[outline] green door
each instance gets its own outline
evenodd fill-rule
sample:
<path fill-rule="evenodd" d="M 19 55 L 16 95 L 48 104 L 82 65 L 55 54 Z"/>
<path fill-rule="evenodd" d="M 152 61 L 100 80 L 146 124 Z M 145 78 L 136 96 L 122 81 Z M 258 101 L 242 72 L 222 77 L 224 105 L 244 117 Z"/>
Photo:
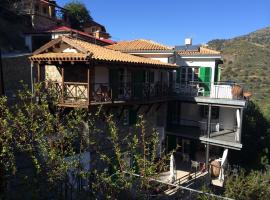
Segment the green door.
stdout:
<path fill-rule="evenodd" d="M 177 145 L 176 136 L 172 135 L 167 135 L 167 148 L 168 152 L 170 152 L 176 149 Z"/>
<path fill-rule="evenodd" d="M 118 98 L 119 90 L 119 82 L 118 69 L 110 69 L 109 72 L 109 78 L 110 88 L 112 91 L 112 99 L 114 100 Z"/>
<path fill-rule="evenodd" d="M 201 81 L 200 87 L 203 87 L 204 89 L 204 96 L 208 96 L 210 95 L 211 85 L 211 71 L 212 71 L 211 67 L 200 67 L 199 77 L 200 83 Z"/>
<path fill-rule="evenodd" d="M 143 97 L 143 93 L 145 78 L 145 71 L 143 70 L 137 70 L 132 73 L 133 92 L 133 97 L 136 99 L 142 99 Z"/>

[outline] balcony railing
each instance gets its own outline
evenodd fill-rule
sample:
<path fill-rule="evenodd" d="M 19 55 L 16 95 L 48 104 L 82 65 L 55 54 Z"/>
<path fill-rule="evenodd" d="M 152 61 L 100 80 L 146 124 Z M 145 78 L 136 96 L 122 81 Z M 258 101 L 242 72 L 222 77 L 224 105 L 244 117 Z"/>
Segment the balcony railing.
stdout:
<path fill-rule="evenodd" d="M 226 129 L 223 127 L 223 123 L 221 123 L 218 119 L 216 120 L 212 120 L 210 124 L 210 133 L 209 138 L 225 141 L 232 142 L 240 143 L 241 139 L 239 133 L 240 129 L 236 126 L 231 127 L 230 129 Z M 176 122 L 172 121 L 168 124 L 168 129 L 170 132 L 174 132 L 181 133 L 181 131 L 185 132 L 186 131 L 185 127 L 193 128 L 198 130 L 197 135 L 193 135 L 196 137 L 208 138 L 208 134 L 207 129 L 208 124 L 207 119 L 197 120 L 199 121 L 187 119 L 180 119 Z M 188 130 L 187 134 L 191 134 L 190 130 L 189 132 Z M 195 130 L 194 133 L 196 132 Z"/>
<path fill-rule="evenodd" d="M 243 99 L 243 85 L 241 84 L 232 83 L 228 82 L 198 82 L 191 81 L 187 82 L 177 83 L 175 86 L 175 92 L 176 94 L 181 96 L 196 97 L 202 96 L 203 97 L 207 97 L 221 99 Z"/>
<path fill-rule="evenodd" d="M 155 83 L 124 83 L 115 85 L 107 83 L 95 83 L 91 85 L 92 91 L 88 92 L 88 83 L 69 82 L 65 82 L 49 81 L 46 84 L 46 88 L 54 91 L 60 104 L 80 104 L 87 105 L 93 103 L 117 102 L 136 101 L 145 101 L 158 100 L 162 99 L 167 98 L 173 93 L 172 88 L 167 84 Z"/>

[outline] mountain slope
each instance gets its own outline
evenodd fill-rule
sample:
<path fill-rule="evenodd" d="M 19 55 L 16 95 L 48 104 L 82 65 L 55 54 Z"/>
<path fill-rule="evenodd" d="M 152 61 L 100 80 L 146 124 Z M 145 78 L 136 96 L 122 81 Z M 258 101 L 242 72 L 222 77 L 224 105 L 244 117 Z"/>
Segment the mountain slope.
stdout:
<path fill-rule="evenodd" d="M 245 89 L 251 91 L 253 94 L 253 100 L 257 102 L 262 110 L 266 116 L 270 118 L 270 51 L 270 27 L 266 27 L 268 28 L 261 29 L 246 35 L 240 36 L 232 39 L 226 40 L 221 40 L 219 39 L 210 41 L 208 44 L 210 48 L 221 51 L 224 59 L 224 68 L 222 72 L 222 80 L 232 80 L 238 82 L 243 83 Z"/>

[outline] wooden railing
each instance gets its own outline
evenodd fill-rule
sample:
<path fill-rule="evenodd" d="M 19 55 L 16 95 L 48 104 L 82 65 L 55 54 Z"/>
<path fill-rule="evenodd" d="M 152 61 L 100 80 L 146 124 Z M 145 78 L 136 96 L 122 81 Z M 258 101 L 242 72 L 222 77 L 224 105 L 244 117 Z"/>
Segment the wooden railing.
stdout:
<path fill-rule="evenodd" d="M 54 90 L 58 100 L 62 104 L 71 104 L 75 105 L 79 104 L 88 105 L 92 103 L 96 103 L 111 102 L 111 103 L 125 101 L 141 101 L 158 100 L 163 98 L 167 98 L 171 94 L 172 90 L 167 84 L 155 83 L 125 83 L 116 85 L 112 85 L 108 83 L 95 83 L 91 85 L 92 91 L 88 92 L 88 83 L 68 82 L 64 82 L 50 81 L 46 83 L 46 88 Z"/>

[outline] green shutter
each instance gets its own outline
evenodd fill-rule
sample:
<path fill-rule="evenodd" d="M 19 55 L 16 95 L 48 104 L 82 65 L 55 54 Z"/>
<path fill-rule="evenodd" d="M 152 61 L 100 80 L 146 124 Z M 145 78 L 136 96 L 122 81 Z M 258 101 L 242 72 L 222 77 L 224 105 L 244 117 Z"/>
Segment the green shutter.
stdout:
<path fill-rule="evenodd" d="M 176 136 L 172 135 L 167 135 L 167 148 L 168 152 L 170 152 L 176 149 L 177 145 Z"/>
<path fill-rule="evenodd" d="M 117 99 L 118 98 L 119 88 L 119 79 L 118 70 L 116 69 L 110 69 L 109 72 L 109 77 L 110 87 L 112 91 L 112 97 L 113 99 Z"/>
<path fill-rule="evenodd" d="M 137 113 L 135 109 L 134 111 L 131 107 L 129 110 L 129 125 L 133 125 L 136 124 L 137 120 Z"/>
<path fill-rule="evenodd" d="M 203 87 L 205 92 L 204 91 L 204 96 L 208 96 L 210 95 L 211 83 L 211 71 L 212 71 L 211 67 L 200 67 L 199 79 L 201 83 L 201 85 L 199 86 Z"/>

